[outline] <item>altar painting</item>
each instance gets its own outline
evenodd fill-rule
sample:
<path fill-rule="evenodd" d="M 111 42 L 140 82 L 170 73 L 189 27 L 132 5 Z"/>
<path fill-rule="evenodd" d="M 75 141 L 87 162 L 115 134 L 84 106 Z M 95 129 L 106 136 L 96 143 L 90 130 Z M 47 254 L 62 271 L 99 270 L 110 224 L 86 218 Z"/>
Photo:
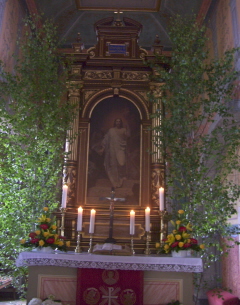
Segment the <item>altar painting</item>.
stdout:
<path fill-rule="evenodd" d="M 126 199 L 126 204 L 138 204 L 139 200 L 140 166 L 140 115 L 135 105 L 126 99 L 119 97 L 111 97 L 99 102 L 93 110 L 90 121 L 90 134 L 89 145 L 88 170 L 87 203 L 95 204 L 100 202 L 99 198 L 108 196 L 113 188 L 116 196 Z"/>

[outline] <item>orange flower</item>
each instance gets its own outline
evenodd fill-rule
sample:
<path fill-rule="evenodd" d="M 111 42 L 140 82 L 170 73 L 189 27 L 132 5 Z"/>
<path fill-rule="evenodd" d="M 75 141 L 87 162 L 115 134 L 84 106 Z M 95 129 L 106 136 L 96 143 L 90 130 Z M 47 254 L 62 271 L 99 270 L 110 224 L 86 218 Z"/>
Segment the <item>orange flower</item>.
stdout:
<path fill-rule="evenodd" d="M 181 249 L 182 248 L 184 244 L 183 242 L 179 242 L 178 245 Z"/>
<path fill-rule="evenodd" d="M 181 220 L 177 220 L 176 223 L 178 225 L 180 225 L 181 224 Z"/>
<path fill-rule="evenodd" d="M 51 228 L 54 230 L 56 230 L 57 226 L 56 225 L 52 225 Z"/>
<path fill-rule="evenodd" d="M 22 244 L 23 244 L 27 241 L 25 239 L 21 239 L 20 242 Z"/>
<path fill-rule="evenodd" d="M 42 246 L 46 243 L 42 240 L 39 241 L 39 246 Z"/>
<path fill-rule="evenodd" d="M 205 249 L 205 245 L 204 244 L 200 244 L 199 248 L 200 246 L 200 249 Z"/>
<path fill-rule="evenodd" d="M 43 209 L 44 211 L 48 211 L 50 209 L 48 207 L 44 207 Z"/>
<path fill-rule="evenodd" d="M 180 240 L 181 239 L 181 235 L 180 234 L 176 234 L 178 235 L 175 235 L 176 240 Z"/>
<path fill-rule="evenodd" d="M 178 214 L 184 214 L 185 213 L 184 210 L 178 210 Z"/>

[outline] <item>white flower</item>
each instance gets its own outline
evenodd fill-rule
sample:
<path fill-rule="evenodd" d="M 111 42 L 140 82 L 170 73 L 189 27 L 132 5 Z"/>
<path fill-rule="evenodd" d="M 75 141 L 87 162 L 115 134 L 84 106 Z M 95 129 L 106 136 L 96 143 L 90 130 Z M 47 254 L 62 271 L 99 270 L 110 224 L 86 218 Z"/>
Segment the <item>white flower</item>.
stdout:
<path fill-rule="evenodd" d="M 32 298 L 28 304 L 31 305 L 41 305 L 42 304 L 42 300 L 38 298 L 33 298 L 33 300 Z"/>

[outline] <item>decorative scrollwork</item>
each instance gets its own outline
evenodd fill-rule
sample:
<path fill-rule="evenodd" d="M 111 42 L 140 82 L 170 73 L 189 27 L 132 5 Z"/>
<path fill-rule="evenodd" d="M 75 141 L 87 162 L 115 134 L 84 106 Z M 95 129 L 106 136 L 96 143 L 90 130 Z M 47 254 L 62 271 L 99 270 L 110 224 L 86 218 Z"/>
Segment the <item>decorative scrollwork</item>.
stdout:
<path fill-rule="evenodd" d="M 86 74 L 85 75 L 84 78 L 87 79 L 112 79 L 112 73 L 107 71 L 88 71 L 84 73 Z"/>
<path fill-rule="evenodd" d="M 138 80 L 143 81 L 148 81 L 149 79 L 149 74 L 145 72 L 122 72 L 122 79 L 126 80 L 130 81 L 128 80 L 137 81 L 135 80 L 140 81 Z"/>

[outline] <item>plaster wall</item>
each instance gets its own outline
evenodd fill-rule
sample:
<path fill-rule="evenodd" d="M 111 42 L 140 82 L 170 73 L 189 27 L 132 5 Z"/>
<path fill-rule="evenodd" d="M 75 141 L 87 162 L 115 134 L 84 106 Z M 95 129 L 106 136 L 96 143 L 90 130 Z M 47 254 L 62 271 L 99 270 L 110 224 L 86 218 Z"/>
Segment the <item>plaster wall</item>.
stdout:
<path fill-rule="evenodd" d="M 18 51 L 17 44 L 17 38 L 19 33 L 22 28 L 22 19 L 24 16 L 24 10 L 21 4 L 21 1 L 17 0 L 3 0 L 0 6 L 0 59 L 3 63 L 8 71 L 12 71 L 15 63 L 15 61 L 12 55 Z"/>

